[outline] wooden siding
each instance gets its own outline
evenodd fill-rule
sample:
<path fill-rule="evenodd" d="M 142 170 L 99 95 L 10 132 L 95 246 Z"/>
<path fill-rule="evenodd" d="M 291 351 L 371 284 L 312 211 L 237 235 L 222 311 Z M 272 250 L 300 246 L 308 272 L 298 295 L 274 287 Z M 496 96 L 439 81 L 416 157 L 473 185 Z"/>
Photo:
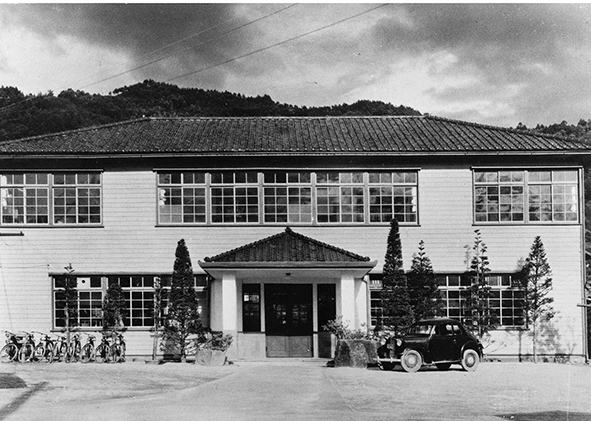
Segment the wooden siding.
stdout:
<path fill-rule="evenodd" d="M 285 225 L 231 226 L 190 226 L 168 227 L 157 226 L 157 203 L 156 180 L 154 172 L 146 171 L 106 171 L 103 175 L 103 226 L 94 228 L 14 228 L 2 227 L 1 233 L 23 232 L 24 236 L 3 238 L 0 242 L 0 329 L 50 331 L 52 324 L 51 273 L 61 273 L 70 262 L 78 274 L 129 273 L 171 273 L 177 241 L 182 238 L 186 240 L 196 273 L 200 272 L 197 261 L 284 231 Z M 575 306 L 582 300 L 582 225 L 474 225 L 472 218 L 472 174 L 469 167 L 453 169 L 422 169 L 419 173 L 419 226 L 401 226 L 404 263 L 408 270 L 420 240 L 425 240 L 426 251 L 437 273 L 457 273 L 467 270 L 467 253 L 474 241 L 474 230 L 479 228 L 487 245 L 491 271 L 510 272 L 515 270 L 519 260 L 527 256 L 535 236 L 540 235 L 546 247 L 549 262 L 553 270 L 556 316 L 545 329 L 556 331 L 554 350 L 583 355 L 583 310 Z M 381 272 L 389 227 L 386 223 L 379 226 L 290 226 L 294 231 L 321 241 L 379 261 L 374 272 Z M 500 353 L 515 354 L 523 344 L 515 331 L 498 331 L 493 335 Z M 152 341 L 148 333 L 128 333 L 129 351 L 133 354 L 150 354 Z"/>

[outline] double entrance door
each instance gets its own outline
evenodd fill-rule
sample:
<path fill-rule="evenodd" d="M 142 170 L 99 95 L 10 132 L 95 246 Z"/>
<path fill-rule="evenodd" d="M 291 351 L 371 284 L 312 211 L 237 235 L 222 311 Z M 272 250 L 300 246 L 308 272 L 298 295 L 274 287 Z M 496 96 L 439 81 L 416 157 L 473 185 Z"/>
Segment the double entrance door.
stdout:
<path fill-rule="evenodd" d="M 313 297 L 311 284 L 265 284 L 265 317 L 267 357 L 313 357 L 313 310 L 312 305 Z"/>

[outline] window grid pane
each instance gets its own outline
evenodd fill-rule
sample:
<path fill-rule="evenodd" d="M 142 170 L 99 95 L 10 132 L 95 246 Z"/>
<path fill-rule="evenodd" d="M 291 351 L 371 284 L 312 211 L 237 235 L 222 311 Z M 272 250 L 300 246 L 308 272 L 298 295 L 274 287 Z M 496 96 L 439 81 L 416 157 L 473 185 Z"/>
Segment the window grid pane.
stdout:
<path fill-rule="evenodd" d="M 344 223 L 348 224 L 387 223 L 395 216 L 400 223 L 416 223 L 418 219 L 417 196 L 417 171 L 402 171 L 378 173 L 350 172 L 317 172 L 279 171 L 263 172 L 245 171 L 239 172 L 221 171 L 212 173 L 186 172 L 158 172 L 158 222 L 164 224 L 217 223 L 259 223 L 262 216 L 262 223 L 289 223 L 312 224 L 315 216 L 318 223 Z M 202 183 L 199 187 L 187 183 Z"/>
<path fill-rule="evenodd" d="M 1 220 L 3 224 L 49 224 L 49 197 L 48 174 L 40 173 L 9 173 L 0 176 L 0 181 L 2 186 L 12 186 L 0 188 L 0 199 L 2 203 L 1 211 L 2 215 Z"/>
<path fill-rule="evenodd" d="M 502 274 L 500 275 L 489 275 L 488 280 L 491 290 L 491 296 L 488 300 L 489 305 L 493 311 L 498 317 L 499 321 L 499 326 L 506 327 L 522 326 L 524 323 L 524 295 L 523 290 L 518 287 L 513 285 L 511 274 Z M 458 275 L 439 275 L 437 279 L 444 305 L 444 316 L 456 319 L 463 321 L 466 317 L 466 302 L 468 295 L 469 277 Z"/>
<path fill-rule="evenodd" d="M 369 183 L 369 208 L 370 222 L 389 222 L 394 216 L 400 223 L 416 223 L 418 211 L 417 204 L 417 172 L 389 172 L 387 173 L 369 173 L 368 177 Z"/>
<path fill-rule="evenodd" d="M 474 222 L 560 222 L 575 223 L 579 221 L 579 215 L 578 170 L 538 170 L 534 171 L 474 171 Z M 524 209 L 527 202 L 527 211 Z"/>

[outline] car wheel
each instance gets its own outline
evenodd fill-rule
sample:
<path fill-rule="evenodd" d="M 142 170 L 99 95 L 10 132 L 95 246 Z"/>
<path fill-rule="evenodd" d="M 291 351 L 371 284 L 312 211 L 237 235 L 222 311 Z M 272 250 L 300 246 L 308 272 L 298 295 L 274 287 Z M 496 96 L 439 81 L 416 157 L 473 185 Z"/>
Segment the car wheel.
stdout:
<path fill-rule="evenodd" d="M 480 360 L 479 354 L 475 350 L 469 349 L 464 351 L 461 363 L 462 366 L 465 371 L 472 372 L 476 370 L 479 364 Z"/>
<path fill-rule="evenodd" d="M 407 349 L 403 354 L 401 358 L 401 363 L 402 367 L 406 372 L 413 373 L 418 371 L 421 367 L 423 362 L 421 354 L 417 350 Z"/>
<path fill-rule="evenodd" d="M 436 366 L 438 370 L 443 371 L 447 371 L 451 367 L 451 363 L 437 363 Z"/>
<path fill-rule="evenodd" d="M 385 371 L 390 371 L 394 369 L 395 365 L 395 363 L 389 362 L 385 362 L 379 361 L 378 364 L 380 370 Z"/>

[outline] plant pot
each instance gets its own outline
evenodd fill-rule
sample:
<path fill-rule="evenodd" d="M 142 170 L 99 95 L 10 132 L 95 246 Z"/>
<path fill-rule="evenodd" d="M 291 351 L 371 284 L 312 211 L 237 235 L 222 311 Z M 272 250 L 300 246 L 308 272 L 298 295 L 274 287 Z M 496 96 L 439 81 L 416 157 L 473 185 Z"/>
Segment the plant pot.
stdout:
<path fill-rule="evenodd" d="M 380 344 L 376 341 L 357 339 L 339 339 L 337 343 L 334 362 L 335 362 L 335 367 L 345 367 L 366 368 L 368 364 L 373 364 L 377 362 L 377 348 Z"/>
<path fill-rule="evenodd" d="M 202 349 L 197 351 L 195 358 L 195 362 L 200 365 L 207 366 L 223 366 L 226 361 L 226 353 L 225 351 L 209 349 Z"/>

